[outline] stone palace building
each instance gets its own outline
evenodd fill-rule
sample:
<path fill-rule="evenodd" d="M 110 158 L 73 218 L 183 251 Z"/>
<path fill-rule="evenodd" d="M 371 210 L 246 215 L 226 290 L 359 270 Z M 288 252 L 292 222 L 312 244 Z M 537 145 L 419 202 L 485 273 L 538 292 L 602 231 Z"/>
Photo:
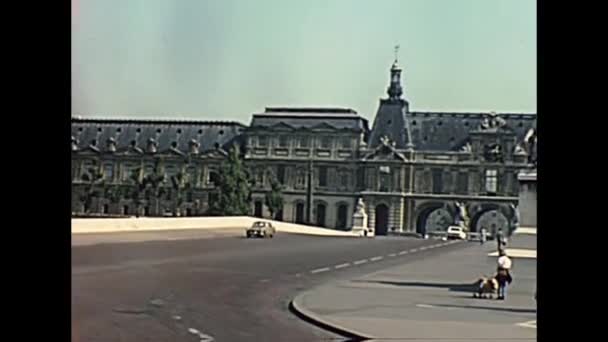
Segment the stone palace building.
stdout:
<path fill-rule="evenodd" d="M 122 119 L 96 119 L 72 118 L 72 209 L 74 214 L 134 215 L 157 216 L 178 212 L 183 216 L 205 215 L 215 197 L 214 181 L 229 147 L 239 145 L 253 184 L 251 214 L 260 217 L 270 217 L 263 200 L 272 176 L 283 185 L 284 206 L 277 219 L 344 230 L 350 229 L 357 200 L 363 199 L 368 217 L 368 226 L 378 235 L 409 232 L 424 233 L 443 230 L 465 216 L 470 230 L 508 228 L 518 221 L 519 173 L 536 167 L 536 114 L 414 112 L 403 95 L 400 68 L 396 60 L 390 70 L 390 81 L 386 98 L 381 99 L 372 126 L 354 110 L 345 108 L 267 108 L 263 113 L 254 113 L 249 126 L 234 122 Z M 126 194 L 147 175 L 153 174 L 160 164 L 166 177 L 155 189 L 145 189 L 139 204 Z M 96 181 L 102 184 L 104 191 L 87 200 L 84 195 Z"/>

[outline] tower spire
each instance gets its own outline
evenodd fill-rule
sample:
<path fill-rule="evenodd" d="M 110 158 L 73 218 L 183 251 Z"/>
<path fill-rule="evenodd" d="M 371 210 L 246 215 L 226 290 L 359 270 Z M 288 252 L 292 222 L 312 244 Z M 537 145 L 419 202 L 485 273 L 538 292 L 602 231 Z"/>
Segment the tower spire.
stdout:
<path fill-rule="evenodd" d="M 395 54 L 395 59 L 394 63 L 397 64 L 398 60 L 398 51 L 400 47 L 400 46 L 398 43 L 397 46 L 396 44 L 394 48 Z"/>
<path fill-rule="evenodd" d="M 390 70 L 390 78 L 391 76 L 390 84 L 387 90 L 388 96 L 389 94 L 389 99 L 393 100 L 397 100 L 401 98 L 403 92 L 401 84 L 401 69 L 398 65 L 398 51 L 400 47 L 398 44 L 394 48 L 395 55 L 395 59 L 393 64 Z"/>

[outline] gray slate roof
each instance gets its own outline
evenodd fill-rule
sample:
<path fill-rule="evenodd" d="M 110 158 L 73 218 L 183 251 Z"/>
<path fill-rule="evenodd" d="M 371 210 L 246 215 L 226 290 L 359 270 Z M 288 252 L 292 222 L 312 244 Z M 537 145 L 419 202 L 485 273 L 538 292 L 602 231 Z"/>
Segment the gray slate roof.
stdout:
<path fill-rule="evenodd" d="M 176 149 L 185 153 L 189 152 L 189 143 L 193 139 L 199 142 L 199 151 L 215 149 L 217 143 L 222 149 L 231 146 L 233 142 L 240 143 L 240 136 L 246 126 L 237 122 L 213 122 L 207 121 L 163 120 L 119 119 L 93 119 L 71 118 L 71 136 L 77 139 L 79 149 L 86 149 L 95 139 L 98 148 L 102 151 L 106 150 L 106 141 L 110 138 L 114 138 L 116 142 L 117 152 L 130 148 L 132 140 L 136 142 L 136 146 L 146 151 L 148 138 L 153 138 L 158 142 L 157 151 L 161 152 L 171 149 L 173 141 L 177 143 Z"/>
<path fill-rule="evenodd" d="M 406 149 L 411 140 L 408 127 L 407 115 L 405 111 L 405 101 L 401 100 L 390 100 L 381 100 L 379 108 L 374 121 L 373 127 L 368 144 L 372 148 L 378 147 L 381 143 L 380 139 L 384 136 L 389 137 L 391 141 L 395 142 L 395 148 L 400 149 Z"/>
<path fill-rule="evenodd" d="M 449 113 L 427 112 L 409 112 L 407 117 L 413 142 L 416 150 L 429 151 L 447 151 L 456 150 L 466 143 L 470 131 L 478 128 L 483 118 L 488 113 Z M 517 137 L 517 141 L 521 141 L 530 128 L 536 129 L 536 114 L 528 114 L 499 113 L 498 116 L 506 120 L 506 128 L 513 130 Z"/>
<path fill-rule="evenodd" d="M 353 109 L 333 108 L 266 108 L 265 113 L 253 114 L 250 127 L 255 128 L 269 128 L 278 125 L 285 125 L 297 129 L 311 129 L 319 127 L 325 127 L 340 130 L 344 129 L 365 132 L 369 131 L 368 123 L 366 119 L 360 116 Z"/>

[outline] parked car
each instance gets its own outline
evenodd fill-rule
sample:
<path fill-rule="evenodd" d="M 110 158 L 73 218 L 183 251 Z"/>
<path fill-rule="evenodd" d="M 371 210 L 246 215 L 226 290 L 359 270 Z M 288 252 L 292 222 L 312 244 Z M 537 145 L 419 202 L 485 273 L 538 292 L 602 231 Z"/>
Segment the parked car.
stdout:
<path fill-rule="evenodd" d="M 247 238 L 254 237 L 261 237 L 263 238 L 268 237 L 272 238 L 276 234 L 276 230 L 272 223 L 268 222 L 261 221 L 257 221 L 252 224 L 252 226 L 246 230 L 246 234 Z"/>
<path fill-rule="evenodd" d="M 457 226 L 449 226 L 447 230 L 447 238 L 450 239 L 457 239 L 464 240 L 467 238 L 467 234 L 464 231 L 463 227 Z"/>

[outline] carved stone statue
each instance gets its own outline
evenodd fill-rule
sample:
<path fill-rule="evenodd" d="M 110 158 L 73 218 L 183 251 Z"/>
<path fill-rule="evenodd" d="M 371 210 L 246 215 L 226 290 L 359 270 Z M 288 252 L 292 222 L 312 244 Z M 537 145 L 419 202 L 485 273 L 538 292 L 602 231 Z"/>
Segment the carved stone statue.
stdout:
<path fill-rule="evenodd" d="M 524 139 L 524 144 L 526 148 L 529 158 L 529 162 L 531 163 L 535 163 L 536 161 L 536 156 L 537 138 L 536 129 L 532 128 L 528 130 Z"/>
<path fill-rule="evenodd" d="M 364 203 L 362 198 L 359 198 L 358 203 L 357 201 L 356 209 L 355 213 L 361 214 L 365 214 L 365 203 Z"/>
<path fill-rule="evenodd" d="M 513 153 L 517 155 L 522 155 L 527 154 L 526 150 L 524 148 L 521 143 L 520 144 L 516 144 L 515 148 Z"/>
<path fill-rule="evenodd" d="M 455 225 L 463 226 L 463 227 L 468 230 L 469 226 L 469 217 L 465 203 L 461 202 L 455 202 L 455 205 L 458 210 L 457 212 Z"/>
<path fill-rule="evenodd" d="M 362 198 L 359 198 L 358 202 L 357 202 L 355 211 L 353 215 L 353 220 L 352 218 L 353 225 L 351 231 L 357 233 L 361 236 L 372 236 L 373 232 L 368 229 L 367 222 L 367 215 L 365 211 L 365 204 Z"/>
<path fill-rule="evenodd" d="M 461 149 L 462 153 L 463 152 L 471 153 L 472 151 L 472 147 L 470 142 L 467 142 Z"/>
<path fill-rule="evenodd" d="M 506 121 L 502 118 L 498 116 L 495 112 L 490 112 L 489 114 L 485 115 L 484 116 L 481 123 L 480 124 L 480 129 L 482 130 L 495 129 L 502 127 L 506 125 Z"/>
<path fill-rule="evenodd" d="M 385 136 L 380 137 L 380 142 L 384 145 L 390 145 L 390 138 L 389 140 L 388 136 L 384 135 Z"/>
<path fill-rule="evenodd" d="M 510 204 L 509 207 L 512 216 L 509 223 L 509 235 L 510 235 L 519 227 L 520 217 L 520 213 L 518 209 L 514 204 Z"/>
<path fill-rule="evenodd" d="M 489 144 L 484 146 L 484 157 L 487 161 L 492 162 L 498 162 L 502 161 L 502 149 L 500 145 L 498 144 Z"/>

